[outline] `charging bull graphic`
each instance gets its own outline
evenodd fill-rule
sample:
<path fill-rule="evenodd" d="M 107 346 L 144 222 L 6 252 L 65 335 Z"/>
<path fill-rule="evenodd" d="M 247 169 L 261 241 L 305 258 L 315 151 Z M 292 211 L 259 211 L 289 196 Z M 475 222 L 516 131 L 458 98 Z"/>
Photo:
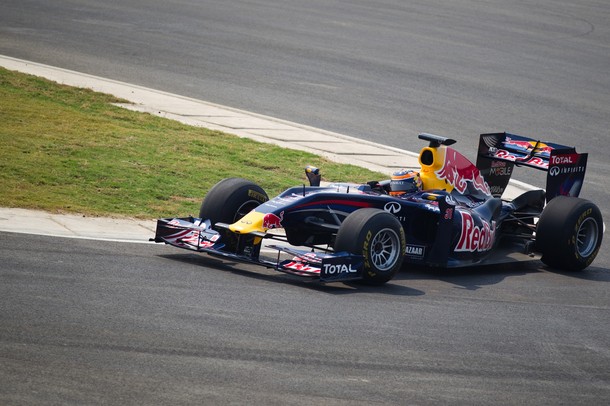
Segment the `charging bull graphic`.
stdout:
<path fill-rule="evenodd" d="M 504 146 L 507 148 L 511 147 L 518 150 L 526 154 L 528 154 L 533 150 L 535 154 L 541 154 L 546 157 L 550 156 L 551 151 L 553 148 L 544 143 L 537 141 L 527 141 L 517 140 L 507 136 L 504 142 Z"/>
<path fill-rule="evenodd" d="M 476 190 L 480 191 L 486 195 L 491 196 L 490 188 L 481 175 L 478 168 L 457 151 L 448 147 L 445 151 L 444 165 L 438 170 L 435 173 L 440 180 L 445 180 L 455 188 L 459 193 L 463 194 L 466 192 L 469 182 L 473 185 Z"/>
<path fill-rule="evenodd" d="M 281 222 L 282 222 L 284 214 L 284 211 L 282 211 L 279 216 L 279 217 L 276 215 L 272 213 L 268 213 L 264 215 L 262 227 L 265 229 L 282 228 Z"/>

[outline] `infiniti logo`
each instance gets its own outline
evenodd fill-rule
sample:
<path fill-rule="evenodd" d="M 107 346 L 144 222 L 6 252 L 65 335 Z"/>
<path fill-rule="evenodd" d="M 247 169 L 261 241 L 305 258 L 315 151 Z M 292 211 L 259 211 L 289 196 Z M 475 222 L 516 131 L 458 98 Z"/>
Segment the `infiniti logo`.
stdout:
<path fill-rule="evenodd" d="M 549 169 L 549 173 L 551 176 L 555 176 L 559 175 L 560 171 L 560 168 L 558 166 L 554 166 Z"/>
<path fill-rule="evenodd" d="M 392 214 L 395 214 L 401 211 L 401 207 L 400 203 L 396 202 L 387 202 L 384 207 L 384 211 L 388 212 Z"/>

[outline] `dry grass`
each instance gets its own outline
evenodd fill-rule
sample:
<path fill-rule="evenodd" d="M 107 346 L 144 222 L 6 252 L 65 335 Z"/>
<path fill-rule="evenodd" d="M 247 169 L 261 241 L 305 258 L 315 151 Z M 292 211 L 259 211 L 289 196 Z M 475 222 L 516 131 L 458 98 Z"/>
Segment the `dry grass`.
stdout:
<path fill-rule="evenodd" d="M 362 182 L 382 176 L 354 166 L 334 164 L 314 155 L 260 143 L 215 131 L 184 125 L 177 122 L 116 107 L 112 103 L 121 101 L 112 96 L 57 84 L 43 79 L 10 71 L 0 68 L 0 206 L 41 209 L 46 211 L 148 218 L 198 213 L 198 206 L 206 191 L 219 180 L 226 177 L 239 176 L 256 181 L 272 196 L 285 189 L 304 182 L 303 168 L 308 164 L 321 167 L 327 180 L 348 180 Z"/>

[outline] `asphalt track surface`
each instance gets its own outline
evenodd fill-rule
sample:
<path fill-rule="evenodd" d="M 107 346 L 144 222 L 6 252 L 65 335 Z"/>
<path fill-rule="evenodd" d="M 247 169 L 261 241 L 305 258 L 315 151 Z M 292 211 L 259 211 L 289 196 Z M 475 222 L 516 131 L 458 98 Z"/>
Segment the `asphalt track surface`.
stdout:
<path fill-rule="evenodd" d="M 365 404 L 602 404 L 610 397 L 607 338 L 608 308 L 598 305 L 607 299 L 607 276 L 603 270 L 572 275 L 547 272 L 533 267 L 487 269 L 446 274 L 415 270 L 404 272 L 383 288 L 306 284 L 270 270 L 256 270 L 157 245 L 115 243 L 1 233 L 1 265 L 0 396 L 1 404 Z"/>
<path fill-rule="evenodd" d="M 410 269 L 384 288 L 312 287 L 266 271 L 230 270 L 230 265 L 164 247 L 5 234 L 0 235 L 1 262 L 0 403 L 128 403 L 403 404 L 457 403 L 466 404 L 601 404 L 610 402 L 609 280 L 610 258 L 606 242 L 594 266 L 579 274 L 552 273 L 537 265 L 438 274 Z M 460 139 L 459 148 L 473 155 L 479 132 L 505 130 L 572 145 L 591 154 L 583 196 L 596 202 L 610 220 L 608 131 L 610 122 L 610 7 L 604 2 L 422 1 L 418 2 L 310 1 L 44 1 L 4 0 L 0 5 L 0 50 L 2 54 L 164 90 L 331 130 L 414 151 L 421 146 L 410 141 L 423 130 Z M 520 180 L 536 180 L 529 171 Z"/>

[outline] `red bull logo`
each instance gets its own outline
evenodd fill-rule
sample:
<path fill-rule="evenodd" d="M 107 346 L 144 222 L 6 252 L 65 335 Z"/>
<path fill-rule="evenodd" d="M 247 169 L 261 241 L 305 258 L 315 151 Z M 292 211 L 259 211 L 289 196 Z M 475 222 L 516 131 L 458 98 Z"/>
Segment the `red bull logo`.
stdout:
<path fill-rule="evenodd" d="M 498 149 L 495 153 L 495 157 L 506 159 L 510 160 L 515 162 L 526 163 L 530 166 L 538 167 L 545 170 L 548 166 L 548 162 L 544 159 L 539 157 L 534 157 L 530 158 L 529 156 L 519 157 L 508 151 L 502 149 Z"/>
<path fill-rule="evenodd" d="M 298 274 L 306 275 L 311 273 L 318 274 L 321 272 L 321 269 L 318 267 L 310 265 L 310 264 L 297 261 L 292 261 L 285 264 L 282 264 L 282 268 L 289 269 Z"/>
<path fill-rule="evenodd" d="M 282 228 L 282 227 L 281 223 L 283 219 L 284 211 L 282 211 L 279 216 L 279 217 L 276 215 L 272 213 L 267 213 L 263 218 L 262 228 L 267 229 Z"/>
<path fill-rule="evenodd" d="M 455 249 L 456 252 L 476 252 L 487 251 L 491 249 L 495 240 L 496 222 L 492 221 L 491 225 L 483 220 L 482 223 L 482 228 L 476 225 L 471 214 L 466 212 L 460 212 L 462 221 L 461 233 L 459 241 Z"/>
<path fill-rule="evenodd" d="M 509 137 L 507 137 L 504 143 L 506 147 L 507 146 L 511 146 L 520 148 L 524 149 L 528 151 L 534 150 L 535 153 L 550 153 L 553 148 L 544 143 L 540 142 L 532 141 L 524 141 L 514 140 Z"/>
<path fill-rule="evenodd" d="M 440 180 L 445 180 L 455 188 L 460 193 L 465 194 L 469 182 L 478 190 L 490 196 L 491 194 L 489 187 L 481 175 L 477 167 L 461 154 L 452 148 L 447 148 L 445 152 L 445 158 L 443 166 L 438 170 L 435 173 Z"/>

